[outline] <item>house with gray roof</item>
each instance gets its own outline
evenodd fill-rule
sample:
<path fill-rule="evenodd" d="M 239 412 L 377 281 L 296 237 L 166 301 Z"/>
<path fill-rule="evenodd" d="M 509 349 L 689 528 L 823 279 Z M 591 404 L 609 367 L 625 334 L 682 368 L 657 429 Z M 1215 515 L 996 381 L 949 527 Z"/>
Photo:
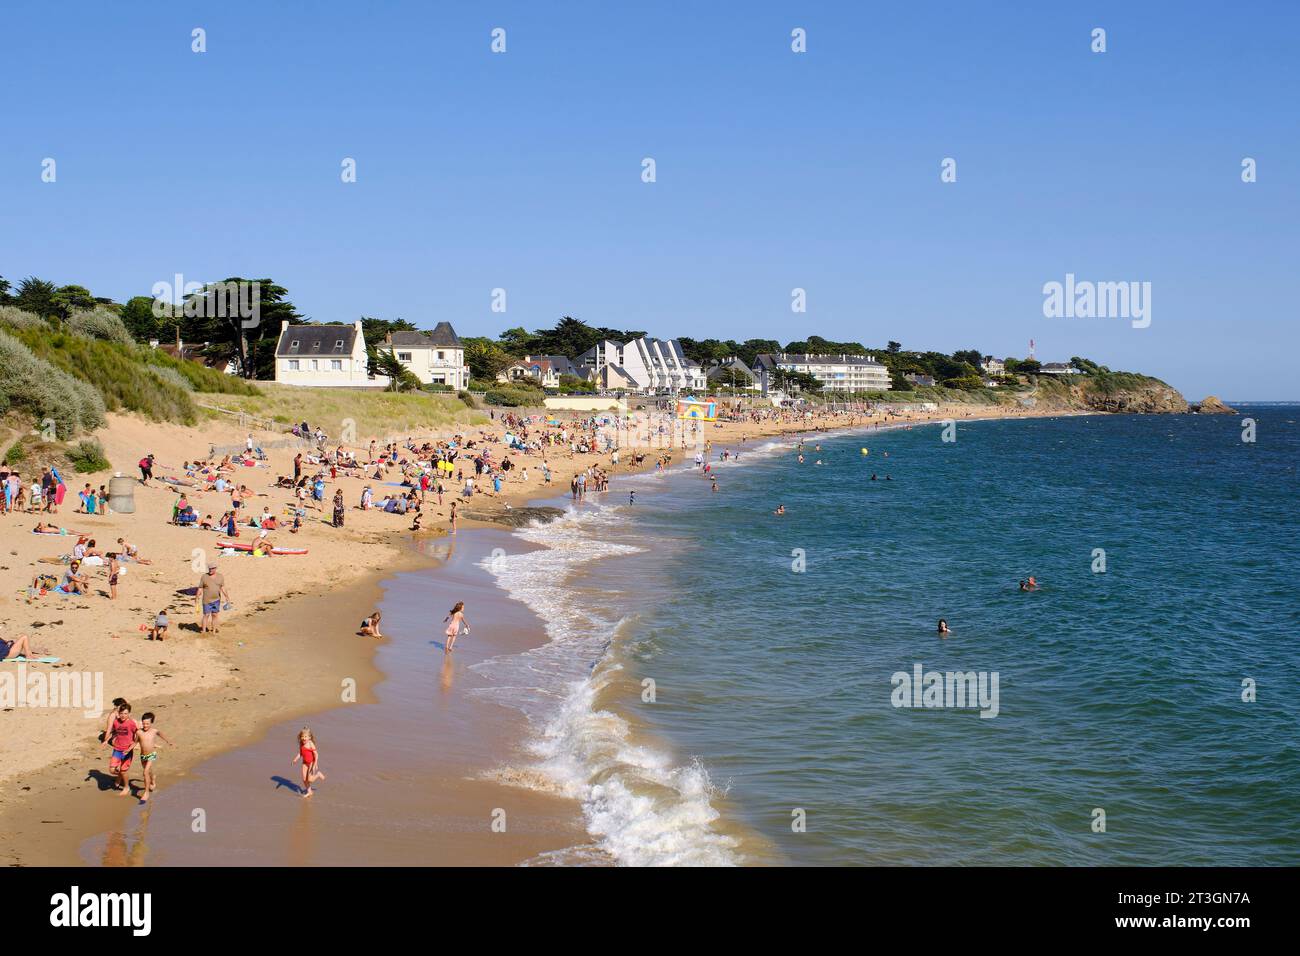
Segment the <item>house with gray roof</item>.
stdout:
<path fill-rule="evenodd" d="M 292 385 L 322 387 L 385 387 L 388 381 L 381 377 L 370 378 L 361 320 L 351 325 L 293 325 L 283 321 L 275 355 L 275 381 Z"/>
<path fill-rule="evenodd" d="M 469 387 L 470 369 L 466 363 L 463 344 L 449 322 L 441 321 L 430 331 L 400 331 L 387 334 L 384 341 L 378 345 L 376 351 L 389 351 L 424 384 L 440 384 L 459 390 Z"/>

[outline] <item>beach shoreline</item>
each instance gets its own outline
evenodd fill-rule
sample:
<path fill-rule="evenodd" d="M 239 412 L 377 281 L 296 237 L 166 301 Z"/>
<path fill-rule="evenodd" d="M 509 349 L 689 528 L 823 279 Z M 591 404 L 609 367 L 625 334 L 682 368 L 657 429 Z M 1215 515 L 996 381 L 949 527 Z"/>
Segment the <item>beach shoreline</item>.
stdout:
<path fill-rule="evenodd" d="M 257 647 L 266 658 L 251 668 L 234 666 L 221 680 L 148 699 L 148 705 L 168 716 L 159 720 L 164 729 L 180 717 L 176 710 L 189 710 L 180 747 L 170 749 L 159 793 L 164 794 L 169 783 L 180 781 L 200 762 L 248 745 L 283 720 L 343 706 L 337 688 L 319 686 L 304 696 L 296 679 L 316 672 L 310 667 L 301 675 L 302 661 L 315 662 L 318 673 L 336 675 L 341 669 L 356 675 L 357 701 L 373 700 L 373 686 L 385 677 L 373 663 L 379 642 L 355 636 L 348 641 L 321 642 L 319 634 L 334 630 L 338 619 L 358 620 L 373 607 L 381 582 L 405 570 L 433 566 L 410 545 L 410 535 L 401 533 L 367 541 L 367 569 L 357 573 L 355 555 L 350 565 L 353 573 L 341 572 L 336 558 L 325 571 L 333 580 L 323 593 L 311 594 L 311 587 L 250 603 L 263 609 L 240 620 L 241 635 L 251 627 L 258 631 L 258 641 L 245 641 L 240 650 Z M 54 753 L 43 766 L 7 773 L 0 785 L 0 825 L 13 835 L 0 847 L 0 858 L 12 865 L 44 865 L 81 862 L 77 850 L 88 836 L 114 827 L 134 802 L 84 792 L 104 786 L 95 769 L 85 774 L 81 767 L 100 764 L 103 753 L 84 743 L 70 751 Z M 927 415 L 821 426 L 804 421 L 762 424 L 731 424 L 705 436 L 717 447 L 733 447 L 742 434 L 746 441 L 850 431 L 870 431 L 881 424 L 904 427 L 947 420 L 951 409 L 939 409 Z M 533 485 L 506 489 L 491 509 L 497 511 L 564 495 L 562 487 Z M 968 407 L 958 422 L 1021 417 L 1054 417 L 1084 413 L 1020 410 L 1015 414 L 970 415 Z M 610 470 L 613 478 L 653 468 L 652 459 L 638 468 L 626 463 Z M 498 527 L 490 521 L 464 521 L 461 534 L 473 534 L 476 527 Z M 285 660 L 294 662 L 294 689 L 286 694 Z M 603 455 L 580 456 L 580 461 L 600 461 L 608 469 Z M 238 724 L 230 717 L 231 704 L 240 703 Z M 503 592 L 498 600 L 511 601 Z"/>

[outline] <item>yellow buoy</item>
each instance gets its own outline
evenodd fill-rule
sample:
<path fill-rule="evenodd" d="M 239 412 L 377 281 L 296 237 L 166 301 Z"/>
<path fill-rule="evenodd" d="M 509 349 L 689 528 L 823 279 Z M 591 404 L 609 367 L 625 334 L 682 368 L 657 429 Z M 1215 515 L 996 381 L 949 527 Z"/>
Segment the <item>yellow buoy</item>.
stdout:
<path fill-rule="evenodd" d="M 870 454 L 869 453 L 869 449 L 865 447 L 861 448 L 861 454 L 865 456 Z"/>

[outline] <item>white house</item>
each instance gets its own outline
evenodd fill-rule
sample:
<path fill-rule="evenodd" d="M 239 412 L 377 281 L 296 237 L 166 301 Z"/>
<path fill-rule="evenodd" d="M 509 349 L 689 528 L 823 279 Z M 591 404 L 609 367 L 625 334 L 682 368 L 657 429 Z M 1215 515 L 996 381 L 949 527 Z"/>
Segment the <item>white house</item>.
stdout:
<path fill-rule="evenodd" d="M 1003 361 L 990 356 L 985 356 L 980 366 L 983 372 L 990 377 L 1005 375 L 1005 365 Z"/>
<path fill-rule="evenodd" d="M 1079 369 L 1067 363 L 1058 363 L 1043 363 L 1036 374 L 1057 375 L 1068 375 L 1081 374 Z"/>
<path fill-rule="evenodd" d="M 370 377 L 361 320 L 351 325 L 292 325 L 283 320 L 275 355 L 275 381 L 292 385 L 324 387 L 385 387 L 387 379 Z"/>
<path fill-rule="evenodd" d="M 782 353 L 760 353 L 757 357 L 753 369 L 764 395 L 777 387 L 776 370 L 806 373 L 816 378 L 827 391 L 851 393 L 889 390 L 891 386 L 890 374 L 886 366 L 871 357 L 845 354 L 833 355 Z"/>
<path fill-rule="evenodd" d="M 606 340 L 594 346 L 576 360 L 578 365 L 583 367 L 584 377 L 593 378 L 601 388 L 630 390 L 646 394 L 701 390 L 707 388 L 708 383 L 702 368 L 685 357 L 677 341 L 644 337 L 624 344 Z"/>
<path fill-rule="evenodd" d="M 470 370 L 464 359 L 464 348 L 450 323 L 444 321 L 438 323 L 431 332 L 403 331 L 388 333 L 375 350 L 390 352 L 424 384 L 442 384 L 458 390 L 468 388 Z"/>

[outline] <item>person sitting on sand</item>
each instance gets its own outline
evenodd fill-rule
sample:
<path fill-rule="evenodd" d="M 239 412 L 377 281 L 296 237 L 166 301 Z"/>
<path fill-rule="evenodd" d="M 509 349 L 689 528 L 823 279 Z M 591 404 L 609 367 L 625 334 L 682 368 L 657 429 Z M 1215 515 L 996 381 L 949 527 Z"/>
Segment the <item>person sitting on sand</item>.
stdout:
<path fill-rule="evenodd" d="M 384 637 L 380 631 L 381 612 L 377 610 L 361 622 L 360 631 L 363 636 L 370 636 L 378 639 Z"/>
<path fill-rule="evenodd" d="M 258 540 L 255 544 L 253 554 L 257 556 L 272 556 L 275 546 L 266 529 L 259 532 Z"/>
<path fill-rule="evenodd" d="M 127 560 L 136 563 L 144 565 L 148 565 L 153 564 L 151 560 L 142 558 L 139 554 L 138 547 L 126 541 L 122 538 L 118 538 L 117 543 L 119 546 L 119 554 Z"/>
<path fill-rule="evenodd" d="M 169 627 L 169 622 L 165 608 L 159 611 L 155 618 L 153 625 L 149 628 L 147 639 L 161 641 L 165 640 Z"/>
<path fill-rule="evenodd" d="M 65 593 L 83 595 L 87 594 L 88 583 L 86 577 L 80 573 L 81 561 L 73 560 L 70 564 L 69 569 L 64 572 L 61 587 Z"/>

